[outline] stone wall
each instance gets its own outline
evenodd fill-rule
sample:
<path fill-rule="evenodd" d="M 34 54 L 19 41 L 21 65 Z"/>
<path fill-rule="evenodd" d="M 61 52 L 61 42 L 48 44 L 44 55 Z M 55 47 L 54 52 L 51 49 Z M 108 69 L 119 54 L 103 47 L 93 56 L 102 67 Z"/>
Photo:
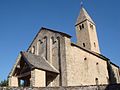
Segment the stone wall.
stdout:
<path fill-rule="evenodd" d="M 67 66 L 67 86 L 86 85 L 91 85 L 108 84 L 109 82 L 108 83 L 109 78 L 107 68 L 107 61 L 104 60 L 95 56 L 96 55 L 92 55 L 92 54 L 85 51 L 75 46 L 68 46 L 66 52 L 68 53 L 66 54 L 67 60 L 66 58 Z M 69 45 L 69 42 L 67 42 L 68 44 L 66 45 Z"/>
<path fill-rule="evenodd" d="M 120 90 L 120 84 L 115 84 L 113 85 L 101 85 L 97 86 L 93 85 L 85 86 L 79 86 L 65 87 L 52 87 L 38 88 L 32 88 L 28 87 L 24 88 L 20 87 L 22 88 L 18 87 L 20 88 L 12 88 L 6 87 L 8 88 L 3 87 L 5 88 L 0 87 L 0 90 Z"/>
<path fill-rule="evenodd" d="M 112 84 L 116 83 L 120 83 L 119 68 L 120 67 L 114 66 L 116 65 L 111 64 L 112 69 L 111 72 L 113 72 L 112 79 L 113 79 L 112 82 L 113 80 Z"/>

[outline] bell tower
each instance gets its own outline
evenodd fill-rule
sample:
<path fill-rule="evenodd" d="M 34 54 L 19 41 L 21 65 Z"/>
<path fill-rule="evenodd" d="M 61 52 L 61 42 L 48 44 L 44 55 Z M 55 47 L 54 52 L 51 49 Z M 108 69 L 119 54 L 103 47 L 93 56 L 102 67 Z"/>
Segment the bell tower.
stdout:
<path fill-rule="evenodd" d="M 96 31 L 96 27 L 94 22 L 85 9 L 85 7 L 84 9 L 82 5 L 81 7 L 80 14 L 77 19 L 77 21 L 75 25 L 76 31 L 77 41 L 77 45 L 78 45 L 88 50 L 93 51 L 99 53 L 100 53 L 98 40 Z"/>

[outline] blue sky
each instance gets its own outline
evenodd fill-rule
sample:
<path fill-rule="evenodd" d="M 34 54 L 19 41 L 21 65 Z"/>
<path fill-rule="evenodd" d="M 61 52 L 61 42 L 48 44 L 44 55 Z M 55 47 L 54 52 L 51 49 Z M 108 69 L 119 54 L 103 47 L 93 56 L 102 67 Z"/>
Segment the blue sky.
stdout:
<path fill-rule="evenodd" d="M 80 0 L 0 0 L 0 52 L 0 80 L 6 79 L 12 67 L 16 60 L 17 56 L 21 50 L 23 51 L 27 50 L 27 49 L 34 37 L 41 27 L 45 27 L 57 30 L 63 32 L 65 32 L 73 36 L 71 41 L 75 42 L 76 38 L 75 37 L 75 27 L 74 27 L 78 14 L 79 16 L 80 6 Z M 120 0 L 84 0 L 84 6 L 85 8 L 96 23 L 99 42 L 102 54 L 111 59 L 111 61 L 120 66 L 120 37 Z"/>

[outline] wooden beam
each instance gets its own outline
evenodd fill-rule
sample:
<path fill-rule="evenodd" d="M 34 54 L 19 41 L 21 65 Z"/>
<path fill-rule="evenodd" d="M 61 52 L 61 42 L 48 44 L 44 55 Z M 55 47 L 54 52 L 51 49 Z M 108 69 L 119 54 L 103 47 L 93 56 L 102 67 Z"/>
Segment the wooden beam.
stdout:
<path fill-rule="evenodd" d="M 31 75 L 31 74 L 30 70 L 29 72 L 21 74 L 22 75 L 16 76 L 19 78 L 25 77 L 26 76 Z"/>

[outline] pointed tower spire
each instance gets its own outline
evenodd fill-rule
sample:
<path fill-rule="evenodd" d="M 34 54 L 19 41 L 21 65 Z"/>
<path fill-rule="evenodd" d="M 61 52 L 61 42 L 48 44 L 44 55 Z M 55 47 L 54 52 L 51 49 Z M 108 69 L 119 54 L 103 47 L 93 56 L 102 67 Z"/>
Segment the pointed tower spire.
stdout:
<path fill-rule="evenodd" d="M 94 22 L 87 12 L 83 6 L 83 3 L 81 3 L 81 7 L 80 14 L 77 19 L 76 25 L 86 20 L 90 21 L 91 23 L 96 24 Z"/>
<path fill-rule="evenodd" d="M 100 53 L 99 46 L 99 44 L 97 36 L 96 27 L 94 22 L 87 12 L 84 8 L 82 3 L 81 2 L 81 7 L 80 14 L 77 19 L 77 21 L 75 25 L 76 29 L 77 42 L 77 46 L 78 45 L 88 50 L 93 51 L 99 53 Z"/>

